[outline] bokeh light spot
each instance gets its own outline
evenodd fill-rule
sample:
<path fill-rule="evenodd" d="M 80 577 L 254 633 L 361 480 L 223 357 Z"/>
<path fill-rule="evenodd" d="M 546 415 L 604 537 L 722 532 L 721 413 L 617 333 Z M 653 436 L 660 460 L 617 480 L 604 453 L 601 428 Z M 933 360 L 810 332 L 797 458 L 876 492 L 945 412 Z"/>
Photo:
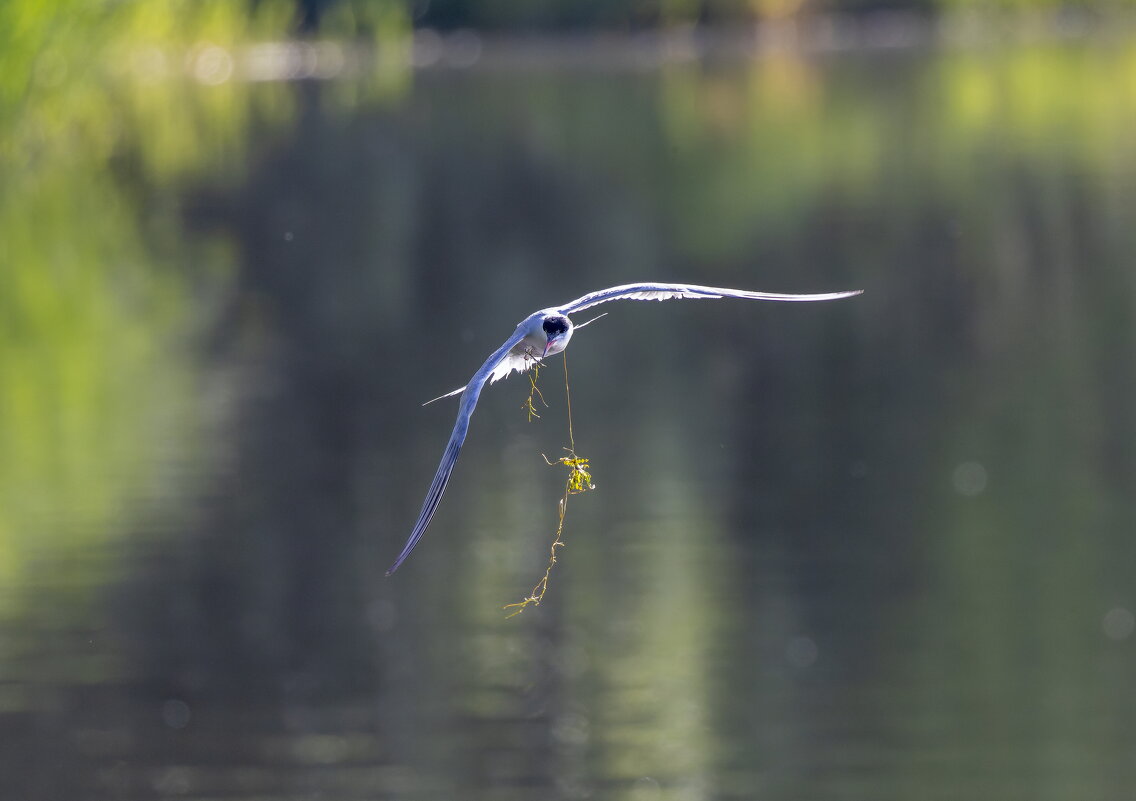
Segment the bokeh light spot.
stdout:
<path fill-rule="evenodd" d="M 1126 608 L 1116 607 L 1107 612 L 1102 619 L 1102 629 L 1109 638 L 1115 640 L 1123 640 L 1129 638 L 1136 629 L 1136 616 Z"/>
<path fill-rule="evenodd" d="M 804 668 L 812 666 L 816 661 L 818 654 L 818 649 L 815 641 L 808 637 L 801 636 L 791 640 L 786 647 L 785 652 L 786 659 L 793 667 Z"/>
<path fill-rule="evenodd" d="M 183 701 L 179 699 L 169 699 L 164 702 L 161 707 L 161 717 L 166 726 L 173 729 L 184 729 L 188 724 L 191 717 L 191 712 L 187 704 Z"/>
<path fill-rule="evenodd" d="M 956 491 L 961 495 L 972 497 L 980 494 L 985 491 L 988 483 L 988 475 L 986 469 L 981 463 L 974 461 L 967 461 L 956 466 L 952 474 L 952 482 Z"/>
<path fill-rule="evenodd" d="M 229 52 L 223 48 L 215 45 L 207 44 L 196 49 L 191 59 L 190 72 L 197 81 L 204 84 L 217 85 L 224 83 L 232 77 L 234 66 L 233 58 Z"/>

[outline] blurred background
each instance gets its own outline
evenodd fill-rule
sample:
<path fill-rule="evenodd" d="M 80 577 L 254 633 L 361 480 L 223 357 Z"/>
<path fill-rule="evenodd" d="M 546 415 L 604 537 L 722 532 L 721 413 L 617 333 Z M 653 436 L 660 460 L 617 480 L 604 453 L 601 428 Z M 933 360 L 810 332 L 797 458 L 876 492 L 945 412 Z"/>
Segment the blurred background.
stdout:
<path fill-rule="evenodd" d="M 0 797 L 7 799 L 557 799 L 676 800 L 1129 799 L 1136 784 L 1136 284 L 1136 36 L 1129 4 L 936 0 L 304 0 L 126 2 L 8 0 L 0 5 Z M 542 419 L 526 421 L 527 379 L 515 376 L 484 393 L 451 486 L 428 535 L 396 576 L 382 576 L 404 543 L 451 427 L 456 402 L 419 403 L 461 384 L 529 311 L 634 280 L 677 281 L 785 292 L 867 291 L 855 299 L 809 305 L 732 302 L 623 303 L 574 338 L 569 354 L 576 451 L 591 460 L 596 491 L 570 499 L 560 557 L 543 603 L 507 620 L 502 605 L 522 599 L 545 569 L 565 473 L 542 462 L 569 442 L 560 359 L 541 374 Z"/>

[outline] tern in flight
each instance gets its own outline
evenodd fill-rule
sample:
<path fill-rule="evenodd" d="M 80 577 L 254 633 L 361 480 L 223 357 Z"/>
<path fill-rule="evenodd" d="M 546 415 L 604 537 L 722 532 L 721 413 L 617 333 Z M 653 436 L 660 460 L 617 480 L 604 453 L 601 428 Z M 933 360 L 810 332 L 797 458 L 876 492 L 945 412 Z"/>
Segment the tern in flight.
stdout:
<path fill-rule="evenodd" d="M 545 358 L 565 351 L 573 332 L 576 327 L 567 316 L 613 300 L 663 300 L 679 298 L 703 299 L 732 298 L 769 301 L 804 302 L 833 300 L 861 294 L 862 290 L 815 294 L 783 294 L 683 284 L 657 283 L 640 283 L 617 286 L 590 293 L 566 304 L 537 311 L 522 320 L 508 339 L 486 360 L 467 385 L 442 396 L 443 398 L 462 393 L 455 425 L 408 541 L 387 574 L 389 576 L 402 565 L 424 534 L 440 502 L 467 434 L 470 420 L 484 386 L 507 376 L 514 371 L 525 371 L 537 365 Z"/>

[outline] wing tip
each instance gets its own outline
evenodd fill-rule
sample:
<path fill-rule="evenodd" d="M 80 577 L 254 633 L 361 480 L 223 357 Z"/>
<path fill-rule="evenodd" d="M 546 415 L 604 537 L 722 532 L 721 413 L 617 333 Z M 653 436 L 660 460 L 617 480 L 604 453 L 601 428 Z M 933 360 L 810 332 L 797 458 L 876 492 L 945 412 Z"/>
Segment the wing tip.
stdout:
<path fill-rule="evenodd" d="M 803 300 L 834 300 L 857 296 L 863 294 L 865 290 L 860 289 L 849 290 L 826 293 L 821 293 L 799 296 Z"/>
<path fill-rule="evenodd" d="M 402 565 L 409 556 L 412 548 L 404 551 L 386 571 L 384 575 L 385 577 L 389 577 L 395 573 Z"/>
<path fill-rule="evenodd" d="M 421 404 L 422 408 L 443 399 L 451 397 L 460 393 L 466 389 L 466 385 L 427 401 Z"/>

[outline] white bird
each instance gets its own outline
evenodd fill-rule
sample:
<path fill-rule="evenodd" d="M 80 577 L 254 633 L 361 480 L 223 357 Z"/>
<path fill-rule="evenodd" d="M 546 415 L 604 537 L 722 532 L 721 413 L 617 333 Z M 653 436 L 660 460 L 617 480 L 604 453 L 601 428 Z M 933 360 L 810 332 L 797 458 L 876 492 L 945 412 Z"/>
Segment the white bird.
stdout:
<path fill-rule="evenodd" d="M 424 534 L 439 504 L 467 434 L 469 423 L 481 392 L 487 382 L 492 383 L 516 371 L 526 371 L 545 358 L 565 350 L 575 328 L 585 325 L 575 326 L 567 315 L 613 300 L 664 300 L 678 298 L 698 298 L 711 299 L 727 297 L 755 300 L 797 302 L 834 300 L 860 294 L 862 290 L 815 294 L 782 294 L 693 285 L 661 283 L 637 283 L 617 286 L 593 292 L 561 306 L 547 308 L 533 313 L 520 322 L 511 336 L 486 360 L 467 385 L 440 397 L 462 393 L 456 422 L 411 534 L 401 553 L 386 574 L 390 575 L 401 566 Z"/>

